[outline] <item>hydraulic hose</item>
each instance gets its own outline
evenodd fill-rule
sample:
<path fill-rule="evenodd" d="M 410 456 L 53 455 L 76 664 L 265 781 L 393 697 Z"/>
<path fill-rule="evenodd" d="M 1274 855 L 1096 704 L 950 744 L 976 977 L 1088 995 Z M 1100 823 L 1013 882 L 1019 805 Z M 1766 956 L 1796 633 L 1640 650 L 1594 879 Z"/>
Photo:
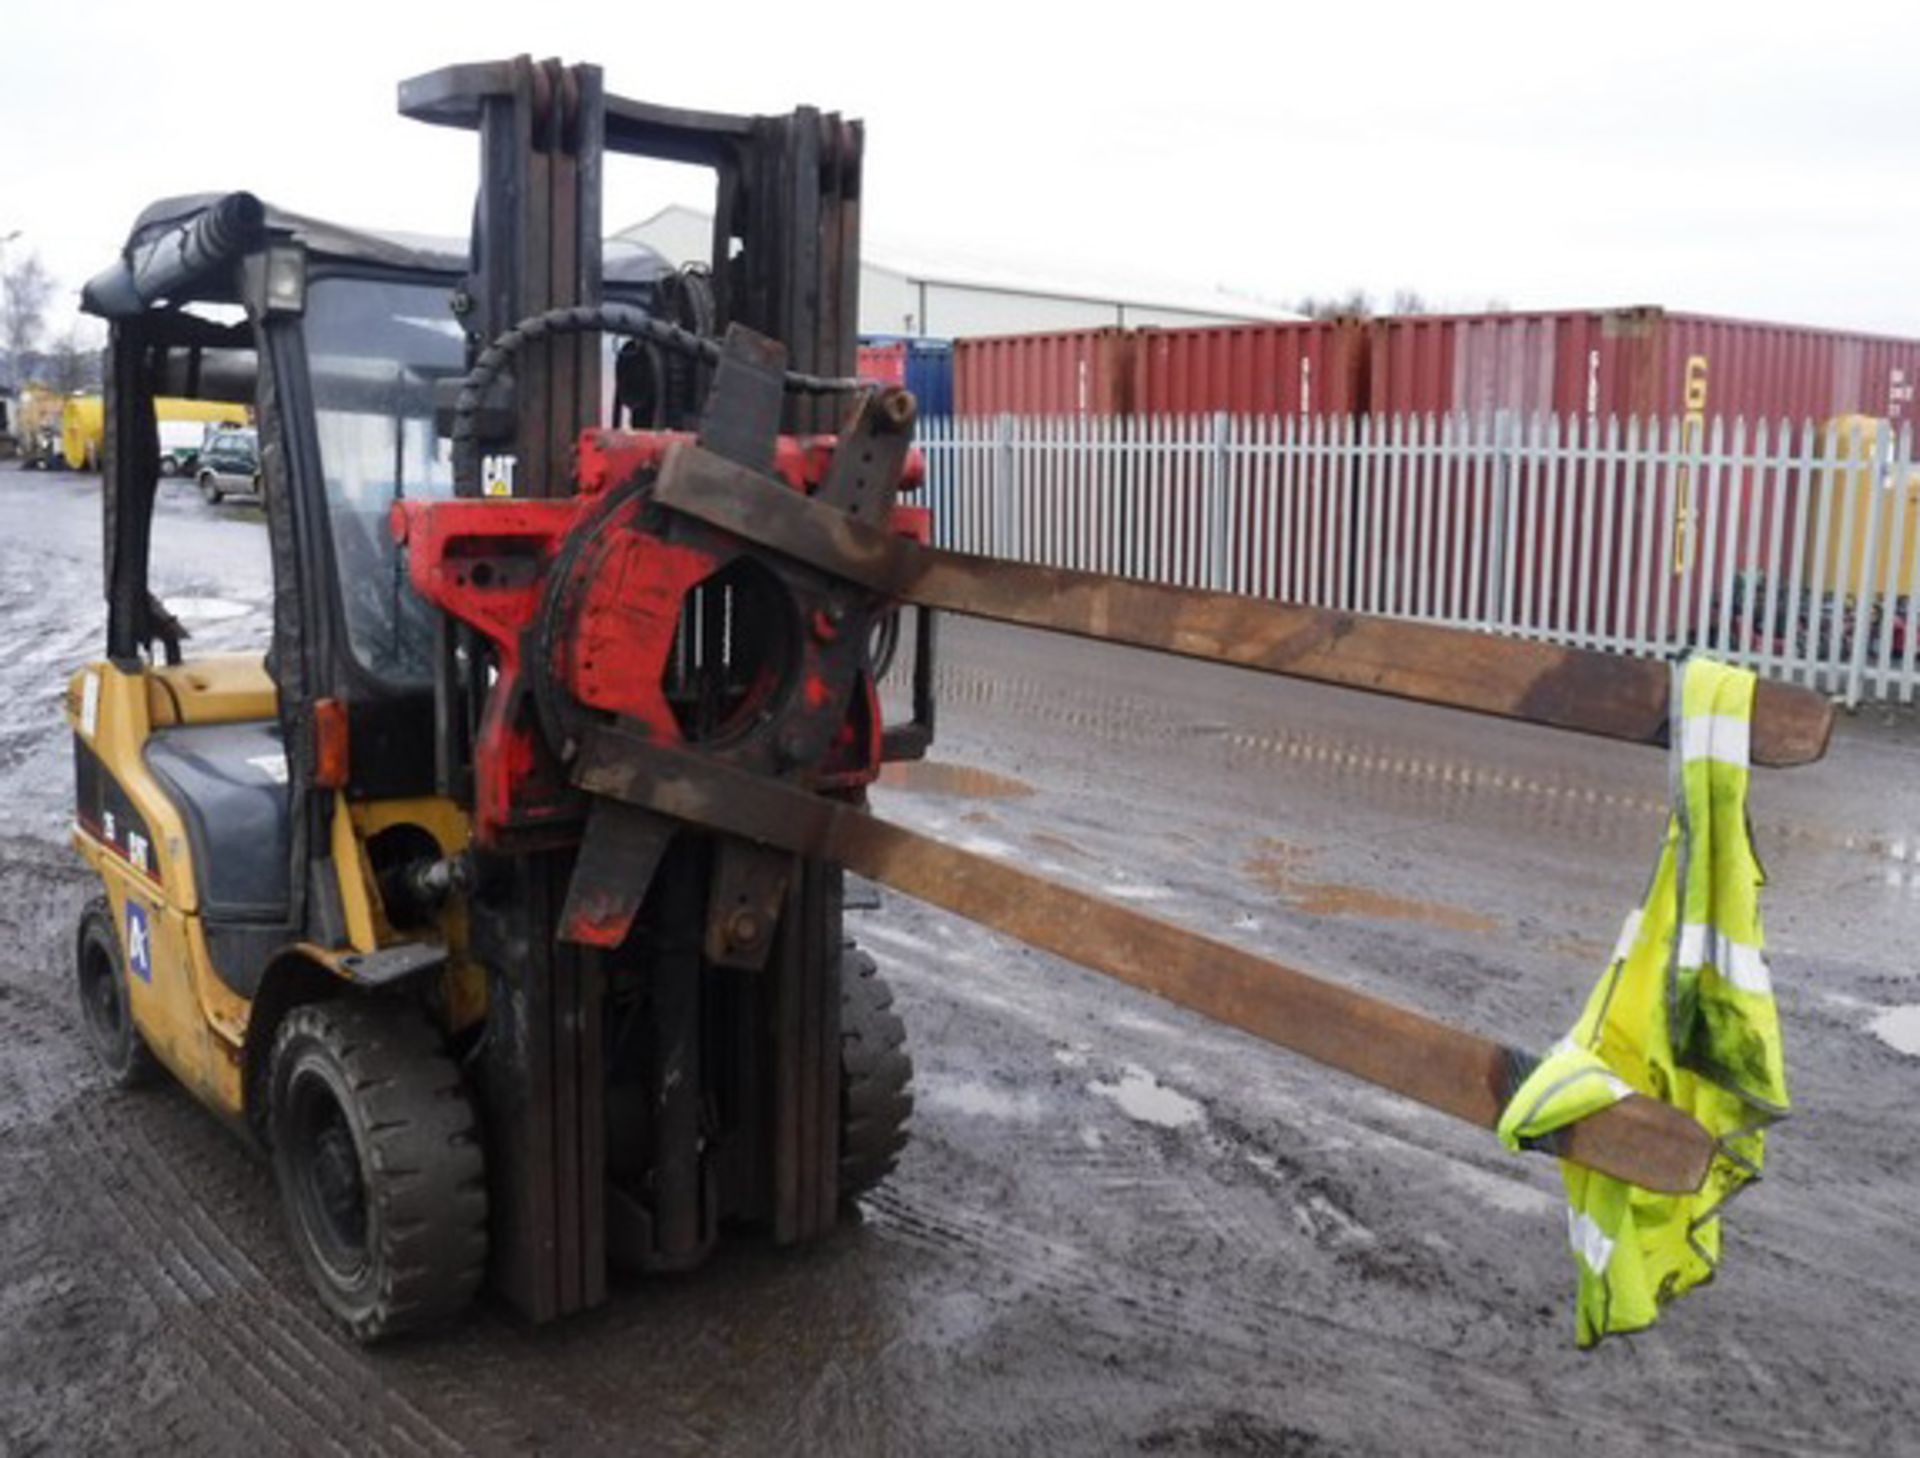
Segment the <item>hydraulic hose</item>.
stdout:
<path fill-rule="evenodd" d="M 717 364 L 721 354 L 720 343 L 661 320 L 632 305 L 605 303 L 558 308 L 525 319 L 494 339 L 475 360 L 456 399 L 451 432 L 451 443 L 455 492 L 460 495 L 477 494 L 480 461 L 474 421 L 488 389 L 517 354 L 528 343 L 560 335 L 598 333 L 644 339 L 707 364 Z M 783 376 L 788 391 L 809 394 L 847 393 L 872 388 L 871 382 L 851 377 L 828 377 L 787 370 Z"/>

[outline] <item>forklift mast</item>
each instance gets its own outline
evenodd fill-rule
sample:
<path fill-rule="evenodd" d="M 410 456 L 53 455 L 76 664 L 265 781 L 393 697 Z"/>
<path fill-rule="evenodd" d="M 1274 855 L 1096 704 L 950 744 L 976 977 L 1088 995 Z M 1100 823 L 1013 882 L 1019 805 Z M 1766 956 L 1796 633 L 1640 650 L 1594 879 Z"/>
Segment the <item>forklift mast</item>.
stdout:
<path fill-rule="evenodd" d="M 608 1184 L 607 980 L 620 956 L 557 937 L 578 850 L 564 846 L 490 858 L 470 910 L 472 949 L 491 979 L 484 1066 L 494 1218 L 493 1287 L 528 1318 L 544 1321 L 602 1300 L 609 1247 L 636 1264 L 670 1269 L 700 1260 L 724 1215 L 766 1220 L 780 1243 L 809 1239 L 832 1228 L 838 1202 L 840 870 L 809 857 L 788 880 L 779 932 L 767 964 L 746 987 L 703 986 L 699 946 L 711 849 L 682 834 L 662 862 L 648 916 L 650 1193 L 643 1210 Z M 401 84 L 404 116 L 479 133 L 481 170 L 463 309 L 471 363 L 488 343 L 532 316 L 602 300 L 602 172 L 609 153 L 708 166 L 717 174 L 711 277 L 714 334 L 738 323 L 781 342 L 795 370 L 847 376 L 856 356 L 861 125 L 805 107 L 783 117 L 747 117 L 664 108 L 606 95 L 599 67 L 519 59 L 444 68 Z M 517 355 L 510 392 L 490 396 L 476 420 L 488 476 L 525 498 L 574 495 L 576 441 L 602 418 L 602 344 L 593 332 L 531 339 Z M 449 620 L 437 659 L 436 732 L 439 788 L 470 804 L 472 744 L 488 689 L 485 641 Z M 788 395 L 782 423 L 789 432 L 832 430 L 834 399 Z M 731 1109 L 737 1132 L 724 1156 L 701 1138 L 708 1096 Z"/>

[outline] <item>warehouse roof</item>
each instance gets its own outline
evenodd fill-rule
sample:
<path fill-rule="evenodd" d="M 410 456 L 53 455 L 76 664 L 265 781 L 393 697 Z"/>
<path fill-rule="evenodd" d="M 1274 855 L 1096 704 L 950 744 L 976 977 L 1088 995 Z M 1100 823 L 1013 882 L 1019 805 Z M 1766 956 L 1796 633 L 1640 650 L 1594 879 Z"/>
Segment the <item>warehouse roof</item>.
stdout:
<path fill-rule="evenodd" d="M 973 290 L 1019 294 L 1192 314 L 1213 318 L 1281 321 L 1301 319 L 1301 314 L 1258 298 L 1220 288 L 1204 289 L 1181 283 L 1120 276 L 1076 268 L 1069 279 L 1018 263 L 953 250 L 867 239 L 863 246 L 862 265 L 914 282 Z M 674 203 L 613 236 L 641 241 L 663 228 L 684 228 L 703 238 L 712 229 L 711 213 Z"/>

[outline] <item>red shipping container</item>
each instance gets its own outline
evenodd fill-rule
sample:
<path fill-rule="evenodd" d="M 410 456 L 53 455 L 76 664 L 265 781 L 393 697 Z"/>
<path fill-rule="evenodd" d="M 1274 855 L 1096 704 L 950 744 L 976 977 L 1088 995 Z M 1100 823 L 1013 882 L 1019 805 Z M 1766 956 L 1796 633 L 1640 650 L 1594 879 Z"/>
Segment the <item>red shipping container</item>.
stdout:
<path fill-rule="evenodd" d="M 1342 415 L 1360 413 L 1366 408 L 1369 337 L 1364 321 L 1342 320 L 1257 323 L 1231 326 L 1140 330 L 1134 349 L 1133 409 L 1140 414 L 1184 414 L 1220 411 L 1248 415 Z"/>
<path fill-rule="evenodd" d="M 1126 415 L 1131 409 L 1133 335 L 1124 329 L 1102 329 L 958 339 L 953 352 L 955 414 L 965 415 L 1017 414 L 1032 415 Z"/>
<path fill-rule="evenodd" d="M 1858 413 L 1904 421 L 1913 415 L 1913 386 L 1920 377 L 1920 341 L 1687 314 L 1644 308 L 1383 318 L 1371 323 L 1368 407 L 1377 414 L 1509 411 L 1577 416 L 1694 416 L 1798 421 Z"/>
<path fill-rule="evenodd" d="M 884 386 L 905 387 L 907 347 L 904 343 L 863 344 L 858 347 L 856 374 L 859 379 Z"/>

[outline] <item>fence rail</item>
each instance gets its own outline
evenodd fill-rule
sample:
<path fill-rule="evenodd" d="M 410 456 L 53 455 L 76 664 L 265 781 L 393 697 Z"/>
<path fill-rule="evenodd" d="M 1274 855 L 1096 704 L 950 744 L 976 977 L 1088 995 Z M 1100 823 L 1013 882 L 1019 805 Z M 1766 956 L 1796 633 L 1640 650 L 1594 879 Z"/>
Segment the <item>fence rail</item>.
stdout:
<path fill-rule="evenodd" d="M 1528 417 L 1502 413 L 1479 417 L 1247 418 L 1222 414 L 1178 417 L 961 417 L 925 422 L 920 430 L 937 545 L 962 551 L 1367 613 L 1452 624 L 1633 654 L 1665 655 L 1696 646 L 1774 677 L 1845 697 L 1913 700 L 1916 686 L 1916 535 L 1920 530 L 1920 488 L 1910 428 L 1862 419 L 1805 423 Z"/>

